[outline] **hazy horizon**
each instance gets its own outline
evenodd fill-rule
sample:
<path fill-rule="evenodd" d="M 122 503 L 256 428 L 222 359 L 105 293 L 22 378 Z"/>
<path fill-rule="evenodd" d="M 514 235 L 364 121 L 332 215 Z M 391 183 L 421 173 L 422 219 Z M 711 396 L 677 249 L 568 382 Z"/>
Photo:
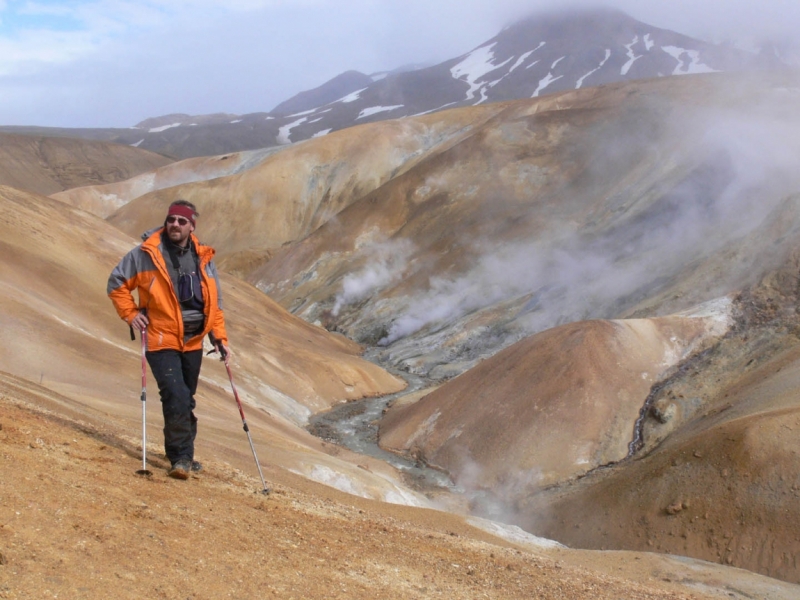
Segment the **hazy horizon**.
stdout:
<path fill-rule="evenodd" d="M 432 64 L 464 54 L 497 34 L 505 26 L 528 15 L 557 8 L 606 6 L 617 8 L 643 22 L 706 40 L 756 43 L 767 38 L 785 44 L 800 23 L 800 7 L 781 0 L 768 4 L 747 0 L 680 0 L 666 4 L 654 1 L 612 0 L 607 2 L 492 0 L 439 1 L 354 0 L 343 6 L 330 0 L 233 0 L 224 3 L 213 0 L 68 0 L 62 1 L 0 0 L 0 124 L 58 127 L 130 127 L 147 118 L 176 113 L 199 114 L 265 112 L 299 92 L 314 88 L 348 69 L 370 74 L 411 64 Z"/>

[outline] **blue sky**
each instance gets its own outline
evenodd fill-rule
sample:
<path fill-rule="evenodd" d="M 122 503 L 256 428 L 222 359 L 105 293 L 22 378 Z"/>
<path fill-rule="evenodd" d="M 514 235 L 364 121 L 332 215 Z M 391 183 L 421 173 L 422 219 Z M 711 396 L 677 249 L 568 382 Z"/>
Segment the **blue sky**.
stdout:
<path fill-rule="evenodd" d="M 503 26 L 516 18 L 566 2 L 549 0 L 225 0 L 0 0 L 0 125 L 31 125 L 77 127 L 126 127 L 153 116 L 179 112 L 193 114 L 224 112 L 240 114 L 268 110 L 299 91 L 315 87 L 348 68 L 370 73 L 411 63 L 435 62 L 463 54 L 497 33 Z M 642 21 L 706 39 L 761 37 L 787 37 L 800 29 L 800 3 L 792 0 L 610 0 L 604 4 L 616 6 Z"/>

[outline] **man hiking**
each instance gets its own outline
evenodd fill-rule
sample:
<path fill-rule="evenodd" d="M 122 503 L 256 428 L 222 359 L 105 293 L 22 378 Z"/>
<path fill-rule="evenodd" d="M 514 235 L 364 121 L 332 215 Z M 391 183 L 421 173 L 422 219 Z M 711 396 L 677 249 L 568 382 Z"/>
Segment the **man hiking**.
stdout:
<path fill-rule="evenodd" d="M 185 200 L 177 200 L 169 206 L 164 225 L 142 234 L 143 243 L 124 256 L 109 277 L 107 291 L 120 317 L 136 330 L 147 331 L 146 359 L 158 384 L 164 419 L 165 453 L 171 464 L 168 475 L 177 479 L 188 479 L 192 471 L 201 471 L 202 465 L 194 459 L 194 442 L 197 431 L 197 419 L 193 413 L 203 351 L 203 337 L 209 333 L 213 342 L 224 355 L 229 352 L 217 271 L 212 259 L 215 253 L 214 249 L 200 243 L 193 233 L 199 214 L 193 204 Z M 138 303 L 133 299 L 133 289 L 138 291 Z"/>

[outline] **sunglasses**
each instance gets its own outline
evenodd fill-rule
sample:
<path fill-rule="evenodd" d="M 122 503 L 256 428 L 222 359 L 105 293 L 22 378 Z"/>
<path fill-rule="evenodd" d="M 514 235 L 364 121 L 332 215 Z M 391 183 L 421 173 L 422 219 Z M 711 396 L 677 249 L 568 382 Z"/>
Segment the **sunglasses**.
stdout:
<path fill-rule="evenodd" d="M 174 215 L 172 216 L 167 217 L 166 222 L 170 224 L 172 224 L 176 222 L 181 226 L 185 226 L 189 221 L 189 220 L 183 217 L 179 217 Z"/>

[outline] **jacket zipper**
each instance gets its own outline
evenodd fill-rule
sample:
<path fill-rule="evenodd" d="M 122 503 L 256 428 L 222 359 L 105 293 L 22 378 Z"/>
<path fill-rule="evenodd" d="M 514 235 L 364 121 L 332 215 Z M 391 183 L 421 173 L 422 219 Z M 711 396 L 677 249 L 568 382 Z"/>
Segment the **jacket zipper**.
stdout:
<path fill-rule="evenodd" d="M 180 304 L 177 299 L 177 294 L 168 271 L 164 262 L 162 253 L 159 248 L 161 241 L 154 249 L 146 244 L 142 246 L 148 253 L 159 271 L 168 283 L 169 287 L 172 292 L 173 307 L 177 310 L 176 315 L 181 313 Z M 183 351 L 184 343 L 183 323 L 182 318 L 178 320 L 178 342 L 180 351 Z M 163 345 L 163 332 L 160 336 L 160 345 Z"/>

